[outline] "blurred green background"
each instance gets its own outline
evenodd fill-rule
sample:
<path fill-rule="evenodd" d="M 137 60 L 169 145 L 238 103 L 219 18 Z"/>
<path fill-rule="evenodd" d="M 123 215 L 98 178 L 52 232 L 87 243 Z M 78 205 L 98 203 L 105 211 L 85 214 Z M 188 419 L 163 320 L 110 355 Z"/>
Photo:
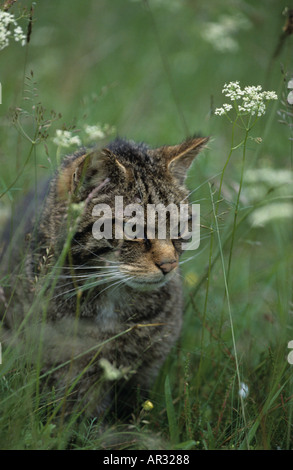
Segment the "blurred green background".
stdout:
<path fill-rule="evenodd" d="M 212 116 L 211 110 L 223 103 L 221 91 L 225 82 L 239 80 L 243 86 L 260 84 L 267 89 L 279 91 L 282 83 L 281 64 L 290 69 L 288 48 L 292 40 L 288 38 L 279 57 L 270 63 L 286 18 L 282 13 L 288 2 L 271 0 L 228 0 L 224 1 L 160 0 L 123 0 L 47 1 L 34 1 L 33 25 L 31 39 L 27 49 L 12 41 L 8 47 L 1 51 L 1 65 L 2 101 L 1 112 L 2 124 L 10 106 L 24 107 L 29 111 L 29 101 L 23 102 L 23 96 L 32 98 L 24 83 L 24 77 L 33 72 L 38 95 L 34 100 L 48 110 L 62 113 L 62 118 L 56 126 L 76 124 L 77 128 L 85 123 L 107 123 L 116 128 L 118 134 L 154 145 L 180 142 L 188 134 L 201 133 L 214 136 L 212 151 L 204 164 L 208 166 L 209 175 L 221 169 L 227 153 L 226 138 L 230 130 L 221 119 Z M 275 117 L 272 131 L 263 143 L 262 154 L 275 164 L 285 166 L 290 147 L 284 131 Z M 15 138 L 12 132 L 7 151 L 4 145 L 9 130 L 3 128 L 1 161 L 8 172 L 16 152 L 11 151 Z M 15 2 L 11 10 L 20 12 L 22 6 L 30 7 L 31 2 Z M 48 140 L 49 154 L 53 160 L 55 149 Z M 22 18 L 18 23 L 26 30 L 27 20 Z M 38 161 L 45 158 L 40 147 L 37 157 Z M 22 158 L 20 149 L 17 158 Z"/>
<path fill-rule="evenodd" d="M 57 129 L 68 129 L 79 135 L 84 144 L 84 125 L 109 125 L 119 136 L 145 142 L 152 146 L 180 143 L 186 136 L 199 133 L 212 136 L 208 150 L 198 158 L 190 174 L 188 185 L 194 189 L 221 172 L 230 148 L 231 128 L 226 120 L 213 115 L 213 111 L 226 100 L 221 91 L 225 82 L 239 80 L 242 86 L 259 84 L 278 93 L 280 101 L 270 106 L 270 113 L 260 120 L 253 132 L 253 137 L 262 137 L 262 145 L 252 144 L 245 168 L 292 169 L 291 142 L 291 127 L 279 123 L 278 109 L 282 109 L 281 99 L 286 96 L 286 80 L 293 74 L 292 53 L 292 37 L 288 35 L 278 56 L 273 58 L 286 18 L 283 13 L 288 4 L 286 0 L 228 0 L 224 1 L 180 0 L 123 0 L 48 1 L 16 1 L 9 10 L 18 18 L 23 11 L 25 16 L 18 21 L 26 33 L 30 9 L 33 5 L 33 19 L 30 43 L 23 47 L 11 40 L 9 46 L 0 51 L 0 79 L 2 86 L 0 162 L 2 189 L 12 186 L 0 203 L 6 205 L 19 194 L 19 190 L 36 185 L 40 178 L 52 173 L 58 163 L 57 153 L 65 154 L 76 149 L 58 149 L 53 141 Z M 22 108 L 20 122 L 27 134 L 32 140 L 37 126 L 49 122 L 47 129 L 48 136 L 34 147 L 32 154 L 28 159 L 31 144 L 12 124 L 15 108 Z M 227 167 L 227 179 L 236 190 L 234 178 L 239 181 L 241 148 Z M 63 117 L 51 123 L 51 110 Z M 36 118 L 36 107 L 42 106 L 40 118 Z M 17 185 L 12 184 L 18 174 Z"/>
<path fill-rule="evenodd" d="M 199 413 L 205 430 L 205 419 L 217 421 L 230 382 L 235 376 L 235 369 L 225 350 L 231 348 L 231 333 L 225 301 L 222 267 L 217 262 L 212 271 L 208 296 L 204 277 L 209 261 L 210 226 L 214 226 L 208 180 L 214 183 L 216 188 L 231 145 L 231 127 L 224 118 L 213 115 L 214 109 L 226 101 L 221 91 L 225 83 L 239 79 L 241 86 L 262 85 L 263 89 L 276 91 L 280 100 L 269 105 L 268 111 L 253 130 L 252 137 L 262 137 L 262 144 L 249 141 L 240 216 L 258 201 L 264 202 L 266 220 L 260 225 L 252 225 L 261 216 L 255 212 L 256 219 L 246 218 L 237 233 L 229 285 L 238 353 L 241 365 L 241 373 L 250 389 L 250 418 L 253 423 L 266 402 L 268 409 L 280 409 L 274 400 L 265 402 L 273 387 L 287 379 L 288 368 L 282 377 L 275 372 L 286 367 L 286 345 L 293 338 L 292 317 L 292 175 L 292 110 L 286 103 L 288 81 L 293 75 L 293 35 L 286 36 L 279 53 L 275 55 L 286 20 L 284 9 L 293 5 L 284 0 L 109 0 L 40 0 L 33 3 L 33 19 L 31 39 L 26 47 L 14 42 L 0 52 L 0 80 L 2 85 L 0 164 L 0 190 L 6 194 L 0 199 L 0 215 L 5 216 L 11 205 L 27 188 L 35 186 L 42 177 L 52 174 L 57 164 L 59 151 L 53 141 L 57 129 L 68 129 L 85 143 L 84 124 L 115 127 L 114 135 L 145 142 L 152 146 L 180 143 L 187 135 L 198 133 L 212 137 L 207 149 L 197 159 L 189 175 L 188 184 L 193 193 L 193 202 L 201 203 L 202 241 L 195 258 L 183 265 L 187 307 L 185 324 L 180 345 L 179 362 L 171 362 L 175 371 L 171 379 L 175 388 L 180 377 L 178 396 L 182 395 L 186 356 L 191 353 L 188 360 L 197 400 L 193 413 Z M 234 152 L 226 171 L 223 188 L 224 201 L 219 219 L 221 233 L 230 233 L 240 173 L 242 148 Z M 260 447 L 282 445 L 290 447 L 291 423 L 280 410 L 280 415 L 270 414 L 269 427 L 264 427 L 257 443 Z M 24 132 L 32 139 L 38 125 L 49 132 L 31 152 L 31 142 L 12 124 L 16 108 L 21 108 L 20 121 Z M 18 21 L 26 32 L 31 1 L 18 1 L 10 8 L 17 18 L 26 7 L 26 16 Z M 63 116 L 52 123 L 52 111 Z M 292 390 L 288 390 L 286 403 L 289 407 Z M 280 423 L 276 440 L 272 429 Z M 227 419 L 228 428 L 232 421 L 232 410 Z M 273 203 L 277 203 L 274 214 L 269 210 Z M 41 103 L 42 108 L 36 120 L 36 110 Z M 75 149 L 61 149 L 61 154 Z M 222 436 L 215 446 L 224 441 Z M 292 416 L 291 404 L 288 413 Z"/>

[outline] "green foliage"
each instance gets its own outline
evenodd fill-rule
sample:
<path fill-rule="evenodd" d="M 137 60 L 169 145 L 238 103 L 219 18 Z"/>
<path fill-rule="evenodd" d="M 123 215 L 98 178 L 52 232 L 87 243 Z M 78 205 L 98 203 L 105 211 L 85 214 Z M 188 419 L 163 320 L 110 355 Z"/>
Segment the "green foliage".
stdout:
<path fill-rule="evenodd" d="M 178 427 L 176 415 L 175 410 L 173 403 L 170 385 L 169 377 L 167 376 L 165 380 L 165 393 L 166 407 L 169 427 L 170 439 L 172 444 L 178 444 Z"/>

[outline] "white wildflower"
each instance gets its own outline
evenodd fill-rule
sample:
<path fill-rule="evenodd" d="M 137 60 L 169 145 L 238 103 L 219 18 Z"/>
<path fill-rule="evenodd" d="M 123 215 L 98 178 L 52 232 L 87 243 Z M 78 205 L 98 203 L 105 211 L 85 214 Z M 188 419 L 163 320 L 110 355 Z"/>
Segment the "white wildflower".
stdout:
<path fill-rule="evenodd" d="M 241 90 L 239 83 L 239 81 L 235 81 L 237 82 L 231 82 L 228 84 L 225 83 L 223 88 L 222 92 L 225 96 L 230 98 L 232 101 L 235 100 L 239 99 L 243 96 L 244 92 L 245 91 Z"/>
<path fill-rule="evenodd" d="M 273 91 L 264 91 L 262 94 L 264 99 L 269 101 L 270 100 L 277 100 L 278 98 L 277 94 Z"/>
<path fill-rule="evenodd" d="M 249 391 L 249 389 L 247 385 L 243 382 L 240 383 L 239 396 L 243 398 L 247 398 Z"/>
<path fill-rule="evenodd" d="M 223 104 L 222 108 L 216 108 L 215 110 L 215 114 L 218 115 L 222 115 L 228 112 L 232 109 L 233 106 L 229 104 Z"/>
<path fill-rule="evenodd" d="M 287 357 L 287 359 L 289 363 L 289 364 L 293 365 L 293 351 L 290 351 Z M 288 347 L 289 349 L 293 349 L 293 340 L 292 340 L 288 342 Z"/>
<path fill-rule="evenodd" d="M 259 168 L 255 168 L 245 171 L 244 175 L 244 179 L 246 183 L 242 193 L 243 200 L 247 205 L 252 204 L 266 198 L 268 191 L 273 190 L 275 195 L 278 197 L 285 198 L 292 196 L 293 178 L 293 171 L 283 169 L 264 167 Z M 268 206 L 256 208 L 252 213 L 257 213 L 257 216 L 250 215 L 250 222 L 257 225 L 261 224 L 267 220 L 268 222 L 272 217 L 271 211 L 269 209 L 270 203 Z M 282 211 L 283 217 L 287 210 L 285 207 L 285 213 Z M 260 210 L 259 214 L 255 211 Z M 280 209 L 282 209 L 283 203 Z M 291 205 L 293 209 L 292 202 Z"/>
<path fill-rule="evenodd" d="M 241 30 L 248 29 L 251 25 L 245 16 L 239 13 L 234 15 L 224 15 L 220 16 L 218 22 L 205 22 L 202 27 L 201 34 L 204 40 L 208 42 L 218 51 L 223 53 L 230 52 L 234 52 L 238 50 L 239 46 L 237 41 L 235 37 L 239 32 Z"/>
<path fill-rule="evenodd" d="M 90 140 L 95 140 L 102 139 L 105 137 L 105 133 L 100 125 L 85 125 L 85 131 L 87 135 Z"/>
<path fill-rule="evenodd" d="M 76 145 L 80 146 L 81 145 L 81 141 L 79 137 L 77 136 L 72 136 L 72 134 L 70 131 L 66 131 L 62 130 L 58 129 L 60 130 L 56 130 L 56 135 L 53 140 L 53 141 L 58 147 L 62 147 L 66 148 L 72 146 L 72 145 Z"/>
<path fill-rule="evenodd" d="M 24 33 L 23 32 L 22 28 L 19 26 L 17 26 L 14 30 L 14 39 L 16 42 L 20 42 L 22 46 L 24 46 L 26 41 L 26 37 Z"/>
<path fill-rule="evenodd" d="M 108 124 L 104 124 L 103 126 L 99 124 L 95 125 L 84 125 L 84 129 L 86 134 L 87 134 L 87 139 L 91 141 L 94 141 L 103 139 L 107 136 L 114 133 L 115 131 L 115 127 L 113 127 Z"/>
<path fill-rule="evenodd" d="M 238 48 L 238 43 L 228 34 L 224 25 L 220 23 L 209 22 L 205 24 L 203 29 L 201 33 L 203 38 L 213 46 L 217 50 L 221 52 L 235 52 Z"/>
<path fill-rule="evenodd" d="M 293 86 L 293 79 L 291 78 L 288 82 L 287 88 L 290 90 L 291 90 L 288 95 L 287 98 L 288 103 L 291 105 L 293 105 L 293 90 L 292 92 Z"/>
<path fill-rule="evenodd" d="M 0 23 L 0 51 L 9 45 L 9 37 L 11 34 L 11 32 L 6 29 L 3 24 Z"/>
<path fill-rule="evenodd" d="M 225 114 L 225 112 L 224 108 L 216 108 L 214 112 L 215 115 L 219 115 L 220 116 L 224 114 Z"/>
<path fill-rule="evenodd" d="M 226 112 L 228 112 L 232 109 L 232 105 L 228 104 L 223 104 L 223 107 Z"/>
<path fill-rule="evenodd" d="M 239 81 L 235 81 L 224 85 L 222 92 L 225 96 L 229 98 L 235 105 L 236 111 L 238 115 L 256 115 L 259 117 L 265 114 L 266 108 L 266 102 L 268 101 L 278 99 L 277 94 L 273 91 L 262 91 L 262 87 L 260 85 L 256 86 L 247 86 L 242 90 L 240 86 Z M 222 108 L 218 108 L 214 111 L 216 115 L 221 115 L 225 114 L 231 110 L 232 106 L 228 104 L 224 104 Z M 235 102 L 239 100 L 239 104 Z"/>
<path fill-rule="evenodd" d="M 105 125 L 104 123 L 103 129 L 104 133 L 108 135 L 113 134 L 116 130 L 116 128 L 115 127 L 110 125 L 106 123 Z"/>
<path fill-rule="evenodd" d="M 272 188 L 280 187 L 284 188 L 284 185 L 288 185 L 291 189 L 293 185 L 293 171 L 286 169 L 282 169 L 262 167 L 262 168 L 246 170 L 245 175 L 245 181 L 248 183 L 259 185 L 263 182 L 268 188 L 274 187 Z"/>
<path fill-rule="evenodd" d="M 13 15 L 7 12 L 0 10 L 0 20 L 1 24 L 7 28 L 10 24 L 14 24 L 15 25 L 17 24 L 15 19 Z"/>
<path fill-rule="evenodd" d="M 287 100 L 290 105 L 292 105 L 293 103 L 293 91 L 290 91 L 287 97 Z"/>
<path fill-rule="evenodd" d="M 26 44 L 26 37 L 21 27 L 17 23 L 13 14 L 0 10 L 0 50 L 2 50 L 9 45 L 9 40 L 12 35 L 12 28 L 13 30 L 13 37 L 16 42 L 20 42 L 22 46 Z"/>
<path fill-rule="evenodd" d="M 287 219 L 292 220 L 293 216 L 293 205 L 287 201 L 282 203 L 272 203 L 266 206 L 267 207 L 262 207 L 257 209 L 250 215 L 249 220 L 253 227 L 261 227 L 271 222 L 275 222 L 281 219 Z"/>

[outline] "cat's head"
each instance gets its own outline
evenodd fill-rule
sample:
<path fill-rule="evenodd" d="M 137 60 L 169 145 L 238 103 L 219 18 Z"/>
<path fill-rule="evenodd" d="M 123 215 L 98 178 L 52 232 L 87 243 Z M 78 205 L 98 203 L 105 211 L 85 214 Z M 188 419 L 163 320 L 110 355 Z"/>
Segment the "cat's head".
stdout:
<path fill-rule="evenodd" d="M 90 272 L 89 286 L 98 286 L 107 282 L 117 286 L 124 283 L 136 289 L 151 289 L 159 287 L 171 279 L 178 269 L 179 257 L 182 251 L 181 235 L 178 231 L 178 237 L 172 237 L 170 230 L 170 212 L 165 212 L 167 224 L 165 236 L 159 235 L 157 224 L 152 233 L 147 225 L 150 208 L 167 207 L 179 208 L 181 203 L 188 204 L 188 192 L 185 186 L 185 178 L 192 161 L 209 139 L 200 137 L 189 139 L 178 145 L 150 149 L 146 145 L 118 139 L 111 143 L 104 149 L 80 153 L 66 159 L 56 180 L 57 201 L 68 200 L 80 206 L 79 220 L 71 247 L 71 263 L 81 268 L 78 273 Z M 134 224 L 133 216 L 138 223 Z M 156 212 L 155 221 L 159 216 Z"/>

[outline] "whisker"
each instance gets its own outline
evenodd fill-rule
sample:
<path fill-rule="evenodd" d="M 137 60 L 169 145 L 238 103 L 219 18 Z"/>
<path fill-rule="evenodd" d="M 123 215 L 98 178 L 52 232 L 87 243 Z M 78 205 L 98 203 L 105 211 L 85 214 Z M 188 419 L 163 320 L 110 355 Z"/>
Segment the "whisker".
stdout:
<path fill-rule="evenodd" d="M 67 294 L 74 293 L 68 297 L 72 297 L 78 290 L 85 291 L 97 286 L 103 284 L 107 283 L 111 281 L 111 279 L 117 279 L 118 273 L 111 273 L 111 276 L 107 276 L 106 279 L 103 275 L 102 278 L 93 282 L 85 284 L 81 286 L 75 287 L 64 292 L 62 292 L 53 297 L 55 299 L 61 296 L 65 296 Z M 69 283 L 59 286 L 62 288 L 67 286 L 65 285 L 69 285 L 73 283 Z"/>
<path fill-rule="evenodd" d="M 96 295 L 94 298 L 95 299 L 105 291 L 110 288 L 116 285 L 117 285 L 115 289 L 117 289 L 119 286 L 120 285 L 124 284 L 129 280 L 133 277 L 132 276 L 128 276 L 130 277 L 123 278 L 115 282 L 115 283 L 108 286 Z"/>
<path fill-rule="evenodd" d="M 61 273 L 58 277 L 58 278 L 65 279 L 88 279 L 101 277 L 110 276 L 114 273 L 118 273 L 120 272 L 118 269 L 117 271 L 103 272 L 94 273 L 82 274 L 68 274 L 62 275 Z"/>
<path fill-rule="evenodd" d="M 189 202 L 192 204 L 197 204 L 201 202 L 202 201 L 206 201 L 209 199 L 207 198 L 200 198 L 202 199 L 197 199 Z"/>
<path fill-rule="evenodd" d="M 78 269 L 82 270 L 82 269 L 86 270 L 95 269 L 113 269 L 113 266 L 105 266 L 107 265 L 100 266 L 82 265 L 74 265 L 70 266 L 62 266 L 56 268 L 63 269 L 71 269 L 78 270 Z"/>
<path fill-rule="evenodd" d="M 220 175 L 221 175 L 222 172 L 220 172 L 215 175 L 214 175 L 205 181 L 200 185 L 191 191 L 189 193 L 182 201 L 179 202 L 181 203 L 188 198 L 189 198 L 189 196 L 206 184 L 211 180 L 215 178 Z"/>
<path fill-rule="evenodd" d="M 117 261 L 110 261 L 98 255 L 87 248 L 86 248 L 79 242 L 74 237 L 73 239 L 77 244 L 90 253 L 96 258 L 98 258 L 104 261 L 112 263 L 120 263 Z M 117 249 L 113 249 L 112 251 L 117 251 Z"/>
<path fill-rule="evenodd" d="M 102 280 L 106 281 L 114 276 L 119 275 L 120 271 L 108 273 L 104 273 L 80 276 L 60 276 L 61 279 L 71 279 L 71 282 L 65 283 L 59 286 L 63 288 L 70 285 L 74 282 L 74 280 L 78 281 L 87 280 L 94 280 L 98 278 L 99 278 L 99 282 Z M 84 286 L 80 286 L 76 287 L 82 290 L 82 288 L 87 286 L 89 284 L 84 284 Z"/>
<path fill-rule="evenodd" d="M 129 276 L 121 280 L 121 284 L 122 283 L 126 284 L 128 280 L 129 280 L 133 277 L 131 276 Z M 118 284 L 113 290 L 113 293 L 119 286 Z"/>

